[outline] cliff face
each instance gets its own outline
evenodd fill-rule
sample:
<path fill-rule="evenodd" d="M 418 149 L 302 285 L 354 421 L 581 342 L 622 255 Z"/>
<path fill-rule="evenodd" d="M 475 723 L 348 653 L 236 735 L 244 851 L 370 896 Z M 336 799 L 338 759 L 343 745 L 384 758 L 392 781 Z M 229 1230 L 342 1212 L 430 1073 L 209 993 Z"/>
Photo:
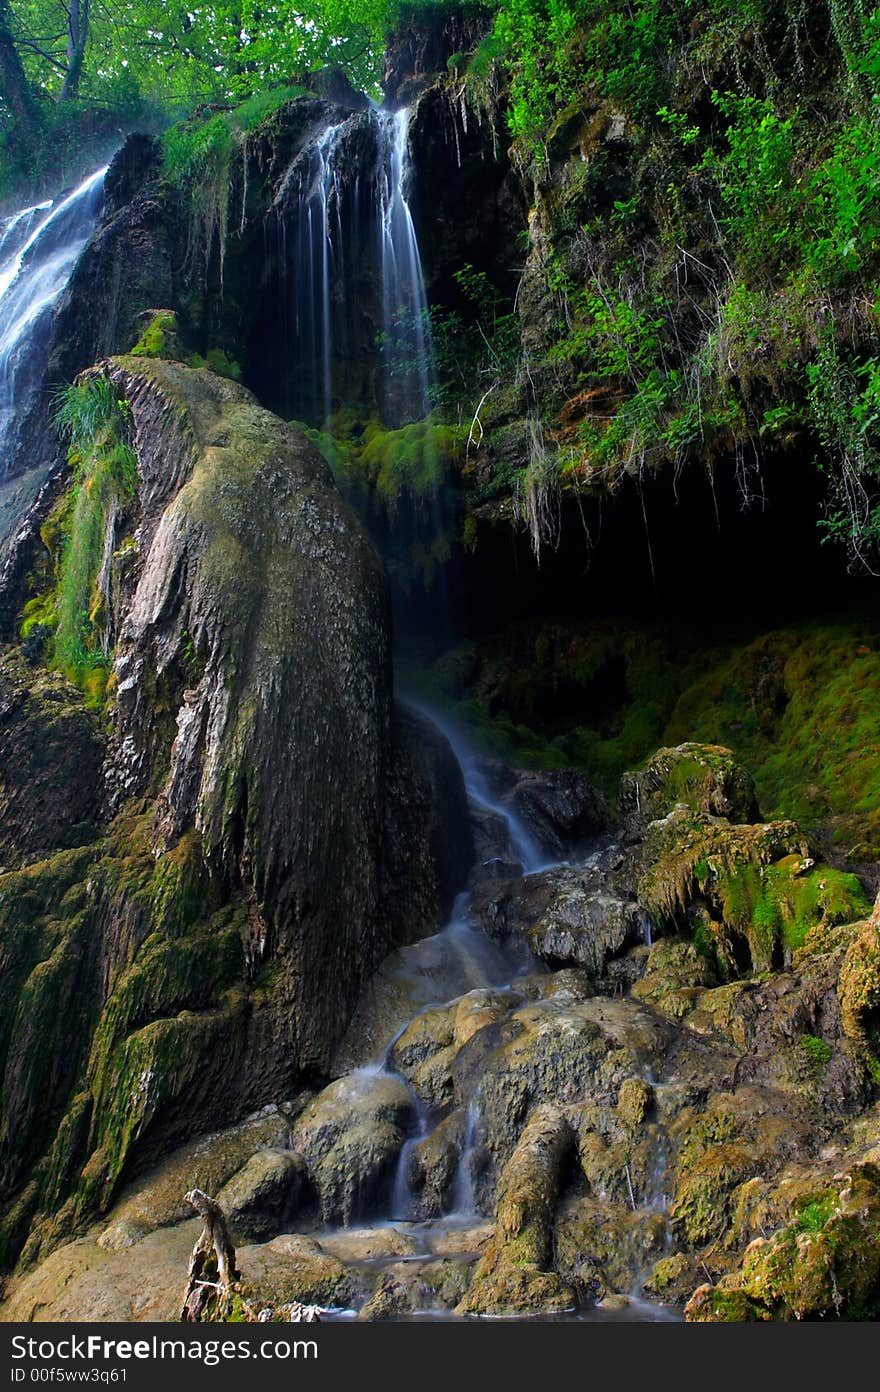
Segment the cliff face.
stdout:
<path fill-rule="evenodd" d="M 386 581 L 380 560 L 304 436 L 260 408 L 245 388 L 179 364 L 118 357 L 103 369 L 126 412 L 137 465 L 137 502 L 126 528 L 109 504 L 104 521 L 116 574 L 107 592 L 107 629 L 117 634 L 109 742 L 100 778 L 100 732 L 75 689 L 45 678 L 26 707 L 16 706 L 16 660 L 9 657 L 3 776 L 7 837 L 25 868 L 2 876 L 4 1061 L 3 1182 L 7 1260 L 31 1229 L 30 1254 L 109 1202 L 124 1171 L 170 1142 L 301 1088 L 303 1079 L 322 1075 L 366 976 L 395 942 L 438 924 L 466 872 L 471 853 L 460 773 L 442 739 L 430 745 L 394 713 L 391 698 Z M 81 777 L 56 800 L 52 819 L 34 809 L 41 785 L 17 755 L 24 722 L 29 746 L 52 756 L 60 733 Z"/>
<path fill-rule="evenodd" d="M 798 1244 L 799 1201 L 840 1167 L 819 1146 L 866 1107 L 877 1072 L 876 921 L 848 861 L 875 887 L 880 818 L 877 634 L 874 622 L 811 624 L 811 603 L 853 605 L 859 590 L 816 528 L 821 478 L 811 459 L 823 441 L 787 394 L 806 361 L 842 348 L 811 307 L 789 352 L 788 290 L 762 265 L 740 278 L 703 225 L 690 241 L 664 202 L 681 183 L 700 211 L 706 165 L 690 158 L 697 137 L 720 149 L 726 140 L 703 87 L 721 79 L 724 53 L 700 70 L 700 31 L 685 35 L 671 62 L 674 118 L 590 91 L 555 116 L 540 153 L 510 138 L 505 90 L 491 56 L 471 65 L 487 27 L 479 6 L 436 25 L 405 28 L 388 57 L 390 103 L 413 102 L 407 126 L 393 126 L 333 75 L 246 131 L 230 117 L 207 157 L 195 121 L 177 148 L 131 138 L 108 174 L 106 214 L 57 311 L 50 375 L 104 391 L 118 433 L 74 448 L 75 475 L 58 465 L 19 526 L 0 584 L 0 1009 L 2 1259 L 32 1261 L 112 1207 L 121 1186 L 178 1143 L 274 1102 L 256 1150 L 288 1145 L 296 1095 L 326 1082 L 358 999 L 401 1005 L 401 955 L 372 977 L 386 953 L 439 927 L 475 858 L 461 773 L 445 739 L 392 698 L 388 577 L 366 526 L 425 573 L 421 639 L 457 618 L 465 641 L 435 663 L 434 686 L 481 723 L 500 753 L 589 770 L 608 793 L 662 744 L 662 756 L 624 783 L 622 842 L 591 863 L 523 877 L 494 815 L 484 810 L 473 925 L 544 959 L 547 977 L 419 1014 L 393 1056 L 425 1105 L 450 1110 L 411 1158 L 427 1216 L 449 1209 L 465 1154 L 477 1154 L 475 1190 L 511 1240 L 488 1248 L 468 1310 L 559 1308 L 603 1288 L 624 1291 L 651 1266 L 687 1296 L 703 1268 L 730 1272 L 772 1211 Z M 303 1150 L 350 1217 L 364 1172 L 382 1192 L 414 1115 L 405 1087 L 336 1081 L 305 1115 Z M 420 240 L 436 359 L 416 408 L 396 419 L 411 346 L 382 302 L 389 176 L 409 157 L 399 190 Z M 663 1272 L 668 1231 L 652 1188 L 666 1165 L 684 1266 Z M 526 780 L 488 762 L 484 778 L 510 808 Z M 521 1256 L 541 1279 L 556 1250 L 566 1282 L 533 1290 Z M 573 1145 L 589 1193 L 558 1191 Z M 585 1261 L 608 1215 L 594 1193 L 610 1193 L 617 1234 Z M 776 1194 L 791 1155 L 805 1168 L 802 1191 Z M 686 401 L 696 364 L 723 396 Z M 73 658 L 58 645 L 74 589 Z M 728 745 L 754 769 L 763 822 L 748 778 L 731 763 Z M 517 1194 L 541 1201 L 524 1235 Z M 486 1136 L 471 1140 L 471 1104 L 483 1108 Z M 663 1084 L 655 1098 L 643 1080 L 646 1057 Z M 757 321 L 786 302 L 773 334 Z M 78 538 L 88 574 L 71 576 Z M 549 788 L 556 804 L 582 774 Z M 534 1114 L 564 1097 L 569 1115 Z"/>

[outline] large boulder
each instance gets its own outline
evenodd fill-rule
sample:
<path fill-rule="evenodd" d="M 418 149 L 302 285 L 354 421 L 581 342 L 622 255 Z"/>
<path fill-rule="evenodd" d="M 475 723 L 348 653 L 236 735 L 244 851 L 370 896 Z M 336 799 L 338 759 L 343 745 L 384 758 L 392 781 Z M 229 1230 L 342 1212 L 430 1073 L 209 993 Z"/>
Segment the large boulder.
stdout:
<path fill-rule="evenodd" d="M 560 859 L 583 848 L 610 829 L 611 815 L 603 794 L 577 769 L 564 769 L 544 772 L 516 770 L 495 760 L 481 759 L 474 761 L 475 771 L 500 809 L 512 816 L 538 851 L 549 859 Z"/>
<path fill-rule="evenodd" d="M 582 967 L 593 977 L 599 977 L 609 961 L 621 955 L 626 949 L 644 940 L 646 914 L 633 899 L 625 897 L 615 886 L 613 871 L 616 860 L 606 854 L 595 858 L 576 868 L 559 868 L 530 875 L 523 879 L 510 879 L 483 885 L 474 895 L 471 912 L 478 925 L 493 938 L 525 942 L 537 958 L 553 966 L 570 965 Z"/>
<path fill-rule="evenodd" d="M 403 1081 L 389 1075 L 363 1070 L 346 1075 L 321 1092 L 299 1119 L 293 1139 L 294 1148 L 303 1156 L 310 1177 L 318 1193 L 322 1218 L 327 1224 L 347 1224 L 380 1208 L 383 1199 L 389 1199 L 397 1160 L 404 1141 L 415 1122 L 416 1110 L 413 1096 Z"/>
<path fill-rule="evenodd" d="M 283 1232 L 300 1210 L 308 1185 L 305 1163 L 300 1155 L 292 1151 L 268 1148 L 255 1153 L 249 1160 L 224 1186 L 217 1196 L 217 1201 L 228 1219 L 233 1240 L 264 1240 Z"/>
<path fill-rule="evenodd" d="M 680 803 L 693 811 L 724 818 L 733 823 L 757 822 L 759 818 L 756 790 L 751 775 L 739 765 L 731 751 L 721 746 L 686 743 L 674 748 L 662 748 L 655 753 L 639 771 L 624 773 L 621 783 L 618 808 L 621 819 L 630 835 L 638 835 L 650 822 L 664 818 Z"/>
<path fill-rule="evenodd" d="M 129 356 L 103 365 L 121 403 L 137 466 L 137 502 L 103 518 L 106 550 L 125 553 L 125 568 L 103 597 L 118 650 L 103 723 L 110 728 L 102 797 L 113 820 L 90 846 L 60 851 L 0 879 L 2 959 L 0 1168 L 7 1205 L 0 1227 L 0 1249 L 9 1261 L 26 1239 L 31 1260 L 112 1206 L 123 1174 L 149 1165 L 194 1134 L 228 1125 L 256 1106 L 296 1094 L 305 1076 L 325 1076 L 363 983 L 396 940 L 438 928 L 467 864 L 469 841 L 463 787 L 445 740 L 392 715 L 387 579 L 377 553 L 304 434 L 261 408 L 244 387 L 178 363 Z M 83 794 L 63 788 L 57 800 L 60 823 L 78 818 L 93 764 L 88 723 L 71 695 L 69 731 L 83 730 Z M 55 678 L 41 676 L 32 704 L 64 692 Z M 15 831 L 17 855 L 28 850 L 26 816 Z M 440 823 L 448 814 L 458 828 L 444 837 Z"/>

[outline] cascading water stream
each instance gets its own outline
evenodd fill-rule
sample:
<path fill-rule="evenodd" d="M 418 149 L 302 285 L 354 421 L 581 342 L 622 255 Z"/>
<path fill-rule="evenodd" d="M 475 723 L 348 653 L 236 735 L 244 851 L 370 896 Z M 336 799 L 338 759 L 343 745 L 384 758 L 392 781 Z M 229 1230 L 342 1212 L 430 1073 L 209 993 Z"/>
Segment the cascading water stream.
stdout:
<path fill-rule="evenodd" d="M 106 170 L 103 166 L 58 203 L 48 201 L 20 211 L 0 225 L 0 481 L 14 472 L 17 429 L 41 389 L 51 315 L 95 226 L 103 198 L 103 187 Z"/>
<path fill-rule="evenodd" d="M 444 1004 L 473 990 L 506 988 L 524 968 L 538 969 L 537 962 L 515 959 L 469 924 L 470 893 L 464 892 L 458 897 L 449 923 L 439 934 L 416 945 L 429 984 L 427 995 L 421 1002 L 421 1010 Z M 468 798 L 506 823 L 509 852 L 527 874 L 543 864 L 541 849 L 510 810 L 490 797 L 476 756 L 459 727 L 438 722 L 435 711 L 429 715 L 448 738 L 462 770 Z M 451 1204 L 445 1220 L 466 1225 L 479 1216 L 472 1164 L 479 1141 L 479 1098 L 468 1099 L 458 1165 L 451 1189 Z M 431 1116 L 414 1089 L 410 1087 L 417 1118 L 416 1128 L 401 1147 L 393 1185 L 388 1220 L 392 1222 L 411 1221 L 418 1207 L 411 1185 L 411 1167 L 417 1147 L 432 1133 Z M 393 1068 L 394 1045 L 406 1028 L 404 1024 L 384 1048 L 376 1067 L 410 1086 Z"/>
<path fill-rule="evenodd" d="M 408 155 L 410 113 L 407 108 L 394 113 L 377 112 L 379 140 L 378 172 L 383 309 L 383 343 L 387 359 L 393 344 L 397 359 L 402 357 L 412 368 L 400 384 L 392 363 L 386 363 L 386 405 L 390 418 L 401 414 L 410 419 L 421 419 L 429 415 L 431 408 L 431 391 L 436 379 L 434 348 L 420 251 L 408 197 L 408 186 L 411 174 Z"/>
<path fill-rule="evenodd" d="M 315 135 L 290 168 L 276 200 L 289 336 L 286 350 L 295 374 L 291 408 L 311 425 L 326 428 L 339 401 L 351 404 L 349 345 L 351 317 L 359 315 L 373 324 L 382 364 L 381 382 L 376 401 L 388 429 L 428 417 L 435 378 L 434 352 L 421 258 L 408 196 L 412 173 L 409 157 L 409 111 L 390 113 L 373 108 L 329 125 Z M 293 222 L 292 253 L 287 258 L 288 223 Z"/>

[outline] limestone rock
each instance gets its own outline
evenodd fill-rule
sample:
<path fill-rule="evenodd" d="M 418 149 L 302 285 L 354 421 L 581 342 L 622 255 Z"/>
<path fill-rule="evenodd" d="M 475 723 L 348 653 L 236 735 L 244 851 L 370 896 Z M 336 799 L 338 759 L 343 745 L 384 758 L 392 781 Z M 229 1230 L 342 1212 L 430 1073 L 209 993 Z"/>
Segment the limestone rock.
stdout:
<path fill-rule="evenodd" d="M 522 1314 L 535 1311 L 552 1312 L 573 1307 L 574 1293 L 552 1269 L 553 1219 L 563 1166 L 575 1140 L 568 1121 L 560 1109 L 548 1104 L 532 1115 L 501 1177 L 495 1211 L 496 1229 L 478 1263 L 470 1287 L 457 1308 L 460 1313 Z"/>
<path fill-rule="evenodd" d="M 223 1187 L 217 1195 L 217 1201 L 227 1218 L 234 1241 L 267 1239 L 284 1230 L 298 1211 L 308 1184 L 305 1163 L 297 1153 L 284 1150 L 266 1149 L 257 1152 Z"/>
<path fill-rule="evenodd" d="M 171 1226 L 190 1219 L 191 1210 L 184 1196 L 191 1188 L 199 1188 L 212 1194 L 222 1190 L 232 1178 L 246 1169 L 251 1158 L 262 1153 L 275 1154 L 286 1145 L 290 1135 L 291 1119 L 274 1105 L 261 1110 L 234 1127 L 198 1138 L 170 1155 L 152 1171 L 143 1176 L 123 1194 L 109 1216 L 106 1227 L 97 1238 L 98 1244 L 107 1251 L 123 1251 L 160 1227 Z"/>
<path fill-rule="evenodd" d="M 245 1297 L 260 1304 L 273 1305 L 296 1302 L 326 1306 L 349 1305 L 353 1297 L 355 1284 L 350 1273 L 341 1262 L 324 1251 L 314 1239 L 296 1234 L 280 1236 L 265 1244 L 244 1246 L 236 1252 L 241 1275 L 241 1289 Z"/>
<path fill-rule="evenodd" d="M 133 355 L 101 365 L 127 409 L 138 470 L 131 575 L 110 600 L 118 643 L 111 736 L 104 766 L 106 800 L 116 815 L 94 847 L 52 855 L 5 879 L 0 892 L 4 964 L 0 1063 L 10 1107 L 0 1134 L 0 1159 L 11 1204 L 0 1225 L 0 1251 L 14 1256 L 31 1228 L 30 1260 L 111 1207 L 122 1172 L 146 1166 L 197 1132 L 218 1129 L 264 1101 L 294 1094 L 304 1075 L 329 1075 L 331 1057 L 365 981 L 398 936 L 436 928 L 467 865 L 470 843 L 463 786 L 443 737 L 392 713 L 386 573 L 374 548 L 305 435 L 259 407 L 247 390 L 205 370 Z M 62 823 L 80 812 L 64 806 L 69 788 L 56 799 Z M 91 756 L 85 743 L 80 773 L 87 791 Z"/>
<path fill-rule="evenodd" d="M 607 1299 L 611 1295 L 629 1294 L 644 1269 L 662 1254 L 666 1240 L 666 1224 L 663 1214 L 644 1207 L 631 1211 L 626 1205 L 584 1196 L 572 1192 L 561 1200 L 556 1214 L 554 1246 L 557 1268 L 585 1304 Z"/>
<path fill-rule="evenodd" d="M 94 838 L 101 813 L 101 770 L 104 748 L 96 717 L 86 709 L 81 695 L 62 675 L 29 665 L 12 648 L 0 654 L 0 866 L 9 869 L 55 850 Z"/>
<path fill-rule="evenodd" d="M 399 704 L 395 707 L 386 817 L 388 857 L 385 873 L 385 902 L 394 942 L 406 942 L 447 921 L 455 898 L 465 883 L 475 855 L 462 772 L 447 739 L 428 718 Z"/>
<path fill-rule="evenodd" d="M 624 774 L 619 797 L 619 813 L 630 835 L 639 835 L 649 823 L 667 816 L 681 802 L 692 811 L 725 818 L 732 823 L 758 822 L 759 818 L 756 793 L 751 775 L 738 764 L 732 752 L 720 746 L 687 743 L 673 748 L 659 749 L 641 770 Z"/>
<path fill-rule="evenodd" d="M 705 988 L 714 984 L 714 974 L 710 964 L 691 942 L 673 938 L 663 938 L 653 945 L 648 956 L 644 976 L 632 986 L 634 996 L 673 1018 L 683 1018 L 698 1003 Z"/>
<path fill-rule="evenodd" d="M 642 1078 L 636 1077 L 625 1080 L 620 1089 L 618 1097 L 618 1111 L 625 1127 L 631 1134 L 637 1130 L 654 1104 L 654 1091 L 651 1085 Z"/>
<path fill-rule="evenodd" d="M 562 857 L 581 848 L 591 840 L 610 830 L 610 813 L 603 796 L 580 771 L 567 769 L 542 773 L 527 773 L 520 776 L 504 800 L 547 854 Z"/>
<path fill-rule="evenodd" d="M 603 864 L 588 863 L 583 867 L 554 869 L 484 887 L 475 894 L 472 913 L 486 933 L 501 940 L 523 939 L 538 958 L 554 966 L 568 964 L 583 967 L 592 977 L 600 976 L 609 961 L 643 940 L 645 917 L 637 904 L 618 893 Z"/>
<path fill-rule="evenodd" d="M 296 1126 L 292 1146 L 303 1155 L 311 1179 L 317 1189 L 322 1217 L 325 1222 L 347 1224 L 378 1209 L 382 1199 L 389 1197 L 397 1158 L 404 1140 L 415 1121 L 415 1103 L 405 1083 L 388 1075 L 362 1071 L 351 1073 L 331 1084 L 308 1106 Z"/>

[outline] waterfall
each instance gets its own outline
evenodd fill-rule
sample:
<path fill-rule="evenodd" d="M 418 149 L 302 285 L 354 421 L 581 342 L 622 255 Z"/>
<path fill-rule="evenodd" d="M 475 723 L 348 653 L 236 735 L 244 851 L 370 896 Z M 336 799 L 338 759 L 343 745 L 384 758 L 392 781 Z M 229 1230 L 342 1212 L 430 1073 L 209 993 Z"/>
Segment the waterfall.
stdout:
<path fill-rule="evenodd" d="M 15 457 L 19 426 L 34 403 L 42 384 L 53 309 L 68 282 L 79 257 L 93 231 L 103 198 L 104 166 L 59 202 L 48 201 L 19 211 L 0 225 L 0 481 L 15 473 Z"/>
<path fill-rule="evenodd" d="M 410 204 L 409 111 L 391 113 L 372 108 L 323 127 L 310 141 L 289 168 L 276 200 L 289 375 L 288 407 L 311 426 L 326 427 L 340 401 L 378 406 L 388 428 L 423 419 L 429 414 L 435 377 L 433 347 L 421 257 Z M 375 353 L 376 339 L 380 342 L 381 382 L 374 385 L 374 403 L 362 399 L 372 372 L 356 357 Z"/>
<path fill-rule="evenodd" d="M 325 127 L 289 172 L 282 194 L 281 206 L 285 207 L 290 182 L 296 183 L 296 210 L 293 273 L 290 354 L 300 371 L 299 412 L 313 424 L 324 426 L 333 409 L 333 290 L 343 267 L 342 176 L 335 157 L 338 143 L 352 122 L 343 122 Z M 285 238 L 285 221 L 283 215 L 279 226 Z"/>
<path fill-rule="evenodd" d="M 378 177 L 382 279 L 382 317 L 385 366 L 386 410 L 391 421 L 397 414 L 408 420 L 425 418 L 431 410 L 431 392 L 435 375 L 433 342 L 419 245 L 407 195 L 411 174 L 409 159 L 409 109 L 391 113 L 378 113 L 379 133 Z M 408 369 L 398 387 L 397 360 L 402 358 Z"/>
<path fill-rule="evenodd" d="M 473 1170 L 474 1156 L 478 1143 L 479 1109 L 477 1102 L 471 1099 L 467 1104 L 464 1134 L 459 1162 L 453 1186 L 452 1203 L 452 1213 L 464 1219 L 477 1217 L 478 1212 Z"/>

